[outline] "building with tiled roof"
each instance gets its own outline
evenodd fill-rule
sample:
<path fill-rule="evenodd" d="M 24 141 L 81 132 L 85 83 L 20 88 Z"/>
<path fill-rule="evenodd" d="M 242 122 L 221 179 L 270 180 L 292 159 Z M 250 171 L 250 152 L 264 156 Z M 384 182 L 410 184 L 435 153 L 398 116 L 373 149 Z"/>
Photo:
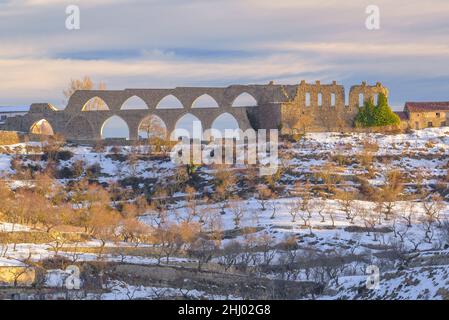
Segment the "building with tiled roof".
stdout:
<path fill-rule="evenodd" d="M 443 111 L 449 111 L 449 102 L 406 102 L 405 105 L 405 110 L 411 112 L 424 112 Z"/>
<path fill-rule="evenodd" d="M 441 127 L 449 125 L 449 102 L 406 102 L 404 108 L 404 112 L 407 116 L 407 127 L 414 129 L 419 129 L 431 127 Z M 402 122 L 406 120 L 401 118 L 405 115 L 397 113 L 400 117 Z"/>

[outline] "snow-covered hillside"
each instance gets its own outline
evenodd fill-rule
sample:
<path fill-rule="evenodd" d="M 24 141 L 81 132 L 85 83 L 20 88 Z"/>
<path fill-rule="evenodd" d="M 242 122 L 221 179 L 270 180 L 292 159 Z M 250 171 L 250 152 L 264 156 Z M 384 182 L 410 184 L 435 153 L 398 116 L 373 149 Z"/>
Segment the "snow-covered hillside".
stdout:
<path fill-rule="evenodd" d="M 153 207 L 139 217 L 140 221 L 153 228 L 162 223 L 197 222 L 209 237 L 218 229 L 222 237 L 215 252 L 205 264 L 205 270 L 242 276 L 248 274 L 265 279 L 279 279 L 301 283 L 312 282 L 324 285 L 321 289 L 297 298 L 342 299 L 447 299 L 449 295 L 447 276 L 449 269 L 449 209 L 446 202 L 449 143 L 449 128 L 433 128 L 410 133 L 393 135 L 373 134 L 310 133 L 298 143 L 285 142 L 280 146 L 281 172 L 276 181 L 258 180 L 257 185 L 269 186 L 273 190 L 268 197 L 262 199 L 256 188 L 250 189 L 247 184 L 249 173 L 240 167 L 229 168 L 236 176 L 229 199 L 220 201 L 215 199 L 215 167 L 200 167 L 194 174 L 196 200 L 187 199 L 188 193 L 183 185 L 170 196 L 163 216 Z M 62 176 L 81 161 L 85 168 L 99 166 L 100 170 L 90 179 L 109 186 L 115 182 L 137 194 L 144 194 L 151 200 L 158 199 L 154 192 L 159 187 L 170 189 L 178 169 L 167 156 L 148 156 L 141 150 L 131 162 L 130 155 L 136 153 L 135 147 L 107 148 L 101 152 L 89 146 L 64 146 L 71 156 L 56 163 L 60 185 L 67 186 L 88 174 Z M 35 152 L 26 152 L 24 144 L 4 146 L 0 158 L 0 175 L 13 190 L 33 185 L 33 179 L 24 178 L 23 168 L 45 169 L 48 162 L 40 157 L 39 144 L 34 144 Z M 201 258 L 181 251 L 162 260 L 153 254 L 123 252 L 115 249 L 134 247 L 128 241 L 107 241 L 101 261 L 121 264 L 195 268 Z M 40 243 L 0 243 L 0 267 L 17 263 L 36 262 L 56 256 L 54 240 Z M 105 286 L 105 299 L 159 298 L 161 288 L 149 282 L 139 284 L 111 279 Z M 98 260 L 99 238 L 77 242 L 76 251 L 72 242 L 63 243 L 57 254 L 77 263 Z M 216 292 L 211 288 L 190 288 L 188 298 L 243 298 L 244 294 Z M 376 194 L 384 193 L 394 170 L 401 172 L 400 190 L 394 200 L 377 200 Z M 5 221 L 0 223 L 0 233 L 33 233 L 43 231 L 37 227 Z M 366 285 L 373 268 L 379 271 L 377 284 L 372 288 Z M 164 245 L 140 243 L 135 246 L 150 251 Z M 164 291 L 167 296 L 180 295 L 171 282 Z M 229 252 L 238 244 L 241 250 L 233 255 Z M 115 207 L 122 202 L 118 201 L 110 204 Z"/>

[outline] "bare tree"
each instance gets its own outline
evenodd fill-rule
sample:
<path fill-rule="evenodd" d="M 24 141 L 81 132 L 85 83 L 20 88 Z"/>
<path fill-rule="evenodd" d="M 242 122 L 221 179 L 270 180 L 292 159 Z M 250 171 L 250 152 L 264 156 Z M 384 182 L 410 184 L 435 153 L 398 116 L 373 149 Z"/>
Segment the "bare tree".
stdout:
<path fill-rule="evenodd" d="M 27 258 L 14 259 L 18 261 L 22 264 L 22 268 L 13 268 L 9 271 L 11 274 L 13 281 L 13 286 L 16 287 L 18 286 L 21 277 L 22 277 L 32 270 L 34 264 L 32 260 L 32 254 L 30 249 L 28 252 L 28 256 L 25 257 Z"/>
<path fill-rule="evenodd" d="M 234 197 L 231 201 L 229 205 L 231 211 L 233 215 L 233 218 L 235 229 L 238 229 L 240 226 L 240 224 L 245 212 L 245 208 L 242 206 L 241 199 L 237 197 Z"/>
<path fill-rule="evenodd" d="M 185 190 L 186 196 L 187 205 L 186 208 L 188 212 L 186 219 L 187 221 L 191 221 L 193 219 L 197 216 L 198 216 L 198 202 L 196 198 L 196 189 L 190 186 L 187 186 Z"/>
<path fill-rule="evenodd" d="M 192 244 L 188 251 L 189 255 L 197 259 L 198 267 L 198 271 L 201 271 L 203 266 L 207 263 L 216 255 L 218 251 L 218 247 L 215 241 L 211 240 L 207 240 L 200 237 Z"/>
<path fill-rule="evenodd" d="M 299 214 L 301 210 L 300 208 L 301 204 L 298 200 L 293 200 L 295 201 L 290 201 L 287 205 L 288 211 L 292 218 L 291 222 L 292 221 L 294 223 L 296 222 L 296 218 L 298 214 Z"/>
<path fill-rule="evenodd" d="M 167 133 L 166 128 L 160 118 L 154 115 L 150 115 L 142 121 L 140 125 L 139 130 L 144 133 L 148 146 L 150 146 L 152 150 L 150 151 L 160 152 L 162 151 L 162 147 L 165 143 L 167 137 Z"/>
<path fill-rule="evenodd" d="M 91 213 L 90 222 L 89 220 L 90 233 L 93 237 L 100 241 L 100 244 L 98 257 L 101 258 L 107 241 L 113 241 L 117 239 L 117 229 L 119 225 L 120 217 L 118 213 L 113 210 L 100 206 L 95 206 L 90 209 Z"/>
<path fill-rule="evenodd" d="M 257 247 L 258 251 L 262 253 L 262 260 L 260 264 L 261 265 L 265 267 L 268 267 L 274 259 L 275 258 L 277 253 L 277 249 L 275 247 L 275 243 L 272 237 L 269 233 L 265 232 L 264 233 L 260 235 L 257 239 Z"/>
<path fill-rule="evenodd" d="M 374 241 L 377 241 L 377 234 L 375 228 L 378 221 L 377 217 L 373 214 L 372 214 L 371 210 L 365 207 L 365 206 L 361 204 L 357 204 L 354 206 L 354 210 L 358 211 L 358 216 L 360 216 L 364 223 L 366 231 L 368 236 L 369 236 L 372 231 L 374 236 Z"/>
<path fill-rule="evenodd" d="M 424 240 L 428 243 L 432 243 L 433 238 L 435 233 L 434 225 L 435 221 L 434 217 L 427 215 L 425 215 L 419 219 L 421 223 L 421 227 L 424 232 Z"/>
<path fill-rule="evenodd" d="M 68 101 L 75 91 L 80 90 L 92 90 L 96 87 L 96 89 L 99 90 L 105 90 L 106 86 L 102 81 L 96 86 L 92 80 L 89 76 L 86 76 L 82 79 L 71 79 L 67 89 L 63 90 L 64 98 L 65 96 L 64 104 L 68 104 Z M 84 110 L 107 110 L 107 107 L 102 100 L 98 98 L 94 98 L 94 99 L 90 101 L 89 105 L 86 105 Z"/>
<path fill-rule="evenodd" d="M 324 212 L 326 212 L 328 208 L 327 209 L 328 205 L 326 200 L 321 198 L 315 198 L 317 199 L 313 199 L 311 203 L 311 207 L 312 211 L 315 211 L 321 218 L 321 222 L 324 223 L 325 221 L 325 217 Z"/>
<path fill-rule="evenodd" d="M 380 196 L 383 202 L 385 218 L 385 220 L 389 220 L 390 217 L 393 213 L 394 207 L 395 209 L 395 204 L 403 188 L 402 180 L 402 175 L 398 170 L 387 171 L 386 177 L 386 181 L 385 185 L 381 189 Z"/>
<path fill-rule="evenodd" d="M 135 177 L 137 176 L 137 172 L 140 155 L 140 150 L 139 146 L 135 143 L 133 143 L 127 155 L 127 162 L 130 169 L 130 173 L 131 177 Z"/>
<path fill-rule="evenodd" d="M 434 194 L 428 196 L 423 199 L 422 203 L 425 214 L 431 220 L 437 221 L 438 222 L 438 226 L 441 226 L 441 221 L 440 217 L 441 213 L 446 206 L 442 197 L 438 194 L 434 193 Z"/>
<path fill-rule="evenodd" d="M 53 250 L 56 256 L 58 256 L 59 252 L 64 246 L 68 241 L 67 237 L 65 237 L 62 233 L 57 231 L 54 231 L 49 233 L 50 239 L 52 239 L 53 240 L 49 243 L 48 244 Z"/>
<path fill-rule="evenodd" d="M 324 213 L 330 218 L 332 225 L 333 228 L 335 228 L 335 212 L 334 208 L 330 206 L 326 206 L 324 210 Z"/>
<path fill-rule="evenodd" d="M 346 214 L 346 219 L 350 220 L 352 224 L 354 219 L 353 215 L 354 215 L 353 207 L 355 199 L 355 194 L 354 192 L 350 192 L 343 189 L 344 190 L 341 190 L 337 191 L 336 195 L 337 201 L 339 205 L 341 211 Z"/>
<path fill-rule="evenodd" d="M 401 209 L 401 214 L 400 214 L 402 219 L 405 220 L 406 224 L 408 228 L 412 227 L 412 222 L 415 216 L 416 211 L 417 207 L 417 203 L 415 201 L 409 200 L 411 201 L 406 201 L 404 207 L 402 211 Z"/>
<path fill-rule="evenodd" d="M 124 241 L 127 242 L 129 241 L 135 244 L 136 248 L 140 243 L 147 241 L 151 229 L 145 224 L 134 217 L 128 217 L 123 219 L 119 222 L 120 228 L 120 233 Z"/>
<path fill-rule="evenodd" d="M 301 210 L 299 212 L 300 219 L 303 221 L 303 226 L 304 228 L 308 228 L 311 235 L 313 234 L 312 229 L 311 221 L 312 217 L 311 211 L 308 212 Z"/>
<path fill-rule="evenodd" d="M 3 215 L 6 219 L 6 220 L 12 224 L 12 231 L 14 231 L 15 225 L 23 219 L 23 212 L 20 210 L 16 210 L 14 196 L 12 192 L 6 183 L 0 180 L 0 199 L 2 199 L 0 202 L 0 216 Z"/>
<path fill-rule="evenodd" d="M 257 200 L 260 206 L 262 211 L 264 211 L 267 209 L 267 205 L 269 201 L 272 196 L 272 191 L 267 186 L 263 184 L 259 184 L 257 187 Z"/>
<path fill-rule="evenodd" d="M 162 223 L 165 222 L 166 215 L 168 207 L 168 194 L 166 190 L 161 188 L 157 188 L 155 191 L 151 200 L 151 208 L 155 210 L 157 213 L 157 218 L 161 220 Z"/>
<path fill-rule="evenodd" d="M 155 244 L 157 244 L 158 252 L 158 262 L 160 265 L 162 257 L 165 257 L 167 265 L 169 262 L 170 257 L 180 250 L 184 243 L 181 235 L 179 231 L 178 226 L 172 223 L 165 223 L 160 225 L 157 229 L 153 230 L 152 234 Z"/>
<path fill-rule="evenodd" d="M 213 195 L 213 199 L 220 204 L 222 214 L 226 214 L 225 210 L 228 205 L 229 199 L 235 186 L 236 178 L 234 174 L 230 169 L 229 166 L 223 165 L 218 165 L 214 167 L 214 177 L 215 191 Z"/>
<path fill-rule="evenodd" d="M 405 237 L 409 231 L 411 226 L 408 224 L 401 223 L 397 223 L 397 219 L 395 215 L 393 217 L 393 225 L 392 223 L 393 230 L 395 237 L 399 237 L 400 242 L 403 243 L 404 243 Z"/>
<path fill-rule="evenodd" d="M 305 184 L 300 183 L 295 184 L 295 188 L 296 194 L 299 194 L 298 202 L 300 210 L 301 210 L 309 215 L 309 218 L 311 218 L 312 212 L 312 208 L 311 204 L 312 198 L 311 189 L 312 188 L 308 180 Z"/>
<path fill-rule="evenodd" d="M 224 270 L 227 271 L 232 267 L 236 265 L 238 258 L 238 257 L 241 253 L 242 249 L 242 245 L 237 241 L 233 240 L 224 245 L 224 246 L 220 253 L 220 255 L 218 259 L 219 260 L 219 264 L 223 266 Z"/>
<path fill-rule="evenodd" d="M 334 163 L 333 163 L 329 161 L 325 163 L 315 175 L 315 177 L 321 180 L 325 186 L 327 191 L 332 193 L 335 192 L 335 188 L 336 186 L 339 182 L 341 180 L 339 175 L 337 173 L 336 175 L 337 169 Z"/>

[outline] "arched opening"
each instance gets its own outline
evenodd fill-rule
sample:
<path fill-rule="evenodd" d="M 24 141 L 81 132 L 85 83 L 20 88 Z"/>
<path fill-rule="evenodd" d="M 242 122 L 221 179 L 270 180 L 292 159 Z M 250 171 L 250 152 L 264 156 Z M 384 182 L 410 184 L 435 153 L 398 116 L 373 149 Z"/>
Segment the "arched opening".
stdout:
<path fill-rule="evenodd" d="M 215 129 L 221 132 L 222 137 L 227 138 L 228 138 L 225 134 L 226 133 L 226 129 L 230 129 L 235 130 L 239 129 L 239 125 L 237 120 L 236 120 L 234 116 L 228 113 L 223 113 L 214 120 L 211 127 L 213 129 Z M 229 138 L 232 138 L 234 137 L 233 133 Z"/>
<path fill-rule="evenodd" d="M 82 109 L 82 111 L 102 111 L 109 110 L 109 108 L 104 100 L 98 97 L 93 97 L 85 103 Z"/>
<path fill-rule="evenodd" d="M 44 135 L 48 136 L 50 135 L 54 135 L 54 132 L 52 127 L 50 123 L 45 119 L 42 119 L 38 121 L 34 122 L 30 129 L 30 133 L 38 135 Z"/>
<path fill-rule="evenodd" d="M 159 117 L 155 115 L 149 115 L 142 120 L 139 125 L 138 131 L 138 135 L 140 139 L 149 139 L 153 138 L 165 140 L 167 137 L 167 129 L 166 125 L 163 120 Z"/>
<path fill-rule="evenodd" d="M 331 107 L 335 107 L 336 105 L 336 97 L 335 93 L 331 93 Z"/>
<path fill-rule="evenodd" d="M 257 101 L 256 100 L 253 96 L 246 92 L 243 93 L 236 97 L 232 104 L 232 107 L 253 107 L 258 105 Z"/>
<path fill-rule="evenodd" d="M 121 117 L 114 115 L 106 120 L 103 124 L 101 130 L 101 135 L 102 139 L 129 139 L 129 128 L 127 124 Z"/>
<path fill-rule="evenodd" d="M 183 106 L 179 99 L 177 98 L 173 95 L 167 95 L 157 104 L 156 109 L 181 109 L 184 107 Z"/>
<path fill-rule="evenodd" d="M 218 104 L 214 98 L 207 94 L 204 94 L 195 99 L 195 100 L 192 104 L 192 108 L 217 108 L 219 107 Z"/>
<path fill-rule="evenodd" d="M 359 99 L 358 103 L 359 107 L 365 106 L 364 105 L 365 100 L 364 98 L 364 94 L 362 93 L 359 94 Z"/>
<path fill-rule="evenodd" d="M 148 107 L 144 100 L 137 96 L 133 96 L 129 98 L 122 104 L 121 109 L 122 110 L 143 110 L 148 109 Z"/>
<path fill-rule="evenodd" d="M 186 136 L 191 139 L 202 139 L 202 124 L 200 120 L 195 116 L 193 114 L 187 113 L 178 120 L 175 125 L 175 131 L 173 134 L 175 138 Z"/>
<path fill-rule="evenodd" d="M 321 107 L 323 106 L 323 98 L 322 93 L 318 93 L 317 102 L 318 106 Z"/>
<path fill-rule="evenodd" d="M 311 105 L 311 96 L 309 92 L 306 92 L 305 97 L 305 105 L 306 107 L 310 107 Z"/>

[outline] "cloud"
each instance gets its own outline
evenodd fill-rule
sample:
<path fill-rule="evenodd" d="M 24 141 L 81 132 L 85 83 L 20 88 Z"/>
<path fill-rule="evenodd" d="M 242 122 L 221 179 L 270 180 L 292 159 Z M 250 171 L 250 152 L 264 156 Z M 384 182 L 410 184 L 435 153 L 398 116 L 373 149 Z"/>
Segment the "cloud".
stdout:
<path fill-rule="evenodd" d="M 30 99 L 46 98 L 55 101 L 55 97 L 61 97 L 61 93 L 71 78 L 79 78 L 87 74 L 91 76 L 98 81 L 105 81 L 110 88 L 120 89 L 134 87 L 173 87 L 179 85 L 188 85 L 194 83 L 205 86 L 218 85 L 229 85 L 240 79 L 245 79 L 245 82 L 266 83 L 270 80 L 279 80 L 293 76 L 299 76 L 298 69 L 306 75 L 312 73 L 324 73 L 326 66 L 321 64 L 317 65 L 297 60 L 294 56 L 284 55 L 254 60 L 228 62 L 212 62 L 172 60 L 142 60 L 138 61 L 128 60 L 118 61 L 96 60 L 40 59 L 16 59 L 0 60 L 0 67 L 2 74 L 0 81 L 0 87 L 12 97 L 20 96 L 22 100 L 31 103 Z"/>
<path fill-rule="evenodd" d="M 376 0 L 381 12 L 381 29 L 373 32 L 365 28 L 365 8 L 372 1 L 364 0 L 302 0 L 271 1 L 267 0 L 131 0 L 11 0 L 0 3 L 0 30 L 8 30 L 0 34 L 0 67 L 2 71 L 0 104 L 8 103 L 25 104 L 38 100 L 62 100 L 61 91 L 69 79 L 89 74 L 96 79 L 106 81 L 112 88 L 190 85 L 224 85 L 232 83 L 261 83 L 270 80 L 295 83 L 302 79 L 327 81 L 336 80 L 348 86 L 361 80 L 382 81 L 388 85 L 397 104 L 411 97 L 427 99 L 444 96 L 445 93 L 436 93 L 434 88 L 446 88 L 441 84 L 449 74 L 449 2 L 445 0 L 430 0 L 425 2 L 417 0 Z M 81 9 L 81 31 L 69 31 L 65 29 L 65 7 L 69 4 L 78 4 Z"/>
<path fill-rule="evenodd" d="M 17 8 L 21 8 L 41 6 L 47 6 L 63 4 L 64 5 L 72 5 L 91 6 L 104 5 L 117 3 L 126 1 L 124 0 L 11 0 L 7 0 L 4 4 L 5 6 L 13 8 L 13 7 Z"/>
<path fill-rule="evenodd" d="M 424 42 L 414 43 L 399 43 L 391 42 L 387 43 L 357 42 L 290 42 L 268 43 L 264 43 L 259 46 L 260 49 L 275 51 L 292 52 L 312 52 L 322 54 L 326 54 L 350 56 L 362 55 L 369 56 L 380 56 L 384 57 L 397 56 L 443 56 L 447 57 L 449 54 L 449 44 L 443 43 Z"/>

